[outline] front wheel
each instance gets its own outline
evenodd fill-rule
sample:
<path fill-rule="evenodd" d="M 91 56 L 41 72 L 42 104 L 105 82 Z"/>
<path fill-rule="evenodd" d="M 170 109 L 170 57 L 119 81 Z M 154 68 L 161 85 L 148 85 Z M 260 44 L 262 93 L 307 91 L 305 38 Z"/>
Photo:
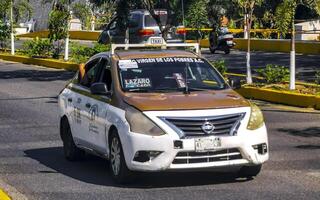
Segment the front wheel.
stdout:
<path fill-rule="evenodd" d="M 262 166 L 263 165 L 257 165 L 253 166 L 245 166 L 241 167 L 238 173 L 239 177 L 252 177 L 256 176 L 260 173 Z"/>
<path fill-rule="evenodd" d="M 63 120 L 61 124 L 61 132 L 63 143 L 63 147 L 65 158 L 70 161 L 75 161 L 83 159 L 85 155 L 85 152 L 81 149 L 77 147 L 73 139 L 73 137 L 71 131 L 70 126 L 67 120 Z"/>
<path fill-rule="evenodd" d="M 112 177 L 117 183 L 126 183 L 130 181 L 132 177 L 132 173 L 128 168 L 126 164 L 120 139 L 116 130 L 112 132 L 110 138 L 110 169 Z"/>

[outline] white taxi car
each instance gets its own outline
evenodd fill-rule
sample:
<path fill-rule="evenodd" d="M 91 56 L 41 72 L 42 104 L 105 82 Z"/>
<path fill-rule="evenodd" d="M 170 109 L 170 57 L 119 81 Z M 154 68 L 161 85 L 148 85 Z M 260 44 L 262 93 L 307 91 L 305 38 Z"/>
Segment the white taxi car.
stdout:
<path fill-rule="evenodd" d="M 136 171 L 192 170 L 237 167 L 241 176 L 256 176 L 260 171 L 262 164 L 269 158 L 267 132 L 261 111 L 257 106 L 249 102 L 235 92 L 212 65 L 196 53 L 184 50 L 160 49 L 153 48 L 148 50 L 138 49 L 130 49 L 138 45 L 123 45 L 130 50 L 115 50 L 121 45 L 113 46 L 111 52 L 100 53 L 92 57 L 85 65 L 81 65 L 79 71 L 59 95 L 60 121 L 60 132 L 64 148 L 65 157 L 71 161 L 79 159 L 87 152 L 97 155 L 110 160 L 110 168 L 113 178 L 119 182 L 124 182 Z M 200 47 L 195 45 L 197 52 Z"/>

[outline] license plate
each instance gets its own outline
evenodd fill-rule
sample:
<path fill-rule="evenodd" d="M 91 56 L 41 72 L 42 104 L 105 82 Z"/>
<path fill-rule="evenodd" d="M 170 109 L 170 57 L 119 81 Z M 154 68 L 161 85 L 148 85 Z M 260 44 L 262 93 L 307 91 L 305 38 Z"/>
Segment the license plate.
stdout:
<path fill-rule="evenodd" d="M 219 138 L 199 138 L 195 139 L 195 151 L 197 152 L 201 152 L 213 150 L 218 147 L 221 147 L 221 139 Z"/>
<path fill-rule="evenodd" d="M 150 41 L 151 44 L 156 44 L 160 45 L 163 44 L 163 39 L 161 38 L 151 38 Z"/>
<path fill-rule="evenodd" d="M 233 45 L 233 41 L 227 41 L 228 46 L 229 45 Z"/>

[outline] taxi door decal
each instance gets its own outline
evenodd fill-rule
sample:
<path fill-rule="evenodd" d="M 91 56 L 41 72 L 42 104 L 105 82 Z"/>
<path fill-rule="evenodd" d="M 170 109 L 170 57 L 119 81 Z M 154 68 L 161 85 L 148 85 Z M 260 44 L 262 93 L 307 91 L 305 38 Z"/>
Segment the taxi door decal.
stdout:
<path fill-rule="evenodd" d="M 89 112 L 89 132 L 93 132 L 94 133 L 99 134 L 99 132 L 98 127 L 94 124 L 98 123 L 96 122 L 96 118 L 98 117 L 98 106 L 99 105 L 95 104 L 91 106 Z"/>

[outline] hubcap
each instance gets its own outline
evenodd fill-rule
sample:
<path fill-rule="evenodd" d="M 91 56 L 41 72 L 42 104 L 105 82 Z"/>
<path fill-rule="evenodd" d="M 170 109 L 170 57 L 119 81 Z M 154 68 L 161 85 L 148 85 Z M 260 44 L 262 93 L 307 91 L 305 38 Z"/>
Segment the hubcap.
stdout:
<path fill-rule="evenodd" d="M 111 158 L 111 165 L 114 175 L 118 175 L 120 170 L 120 147 L 119 140 L 117 138 L 113 138 L 111 145 L 111 152 L 110 150 Z"/>

